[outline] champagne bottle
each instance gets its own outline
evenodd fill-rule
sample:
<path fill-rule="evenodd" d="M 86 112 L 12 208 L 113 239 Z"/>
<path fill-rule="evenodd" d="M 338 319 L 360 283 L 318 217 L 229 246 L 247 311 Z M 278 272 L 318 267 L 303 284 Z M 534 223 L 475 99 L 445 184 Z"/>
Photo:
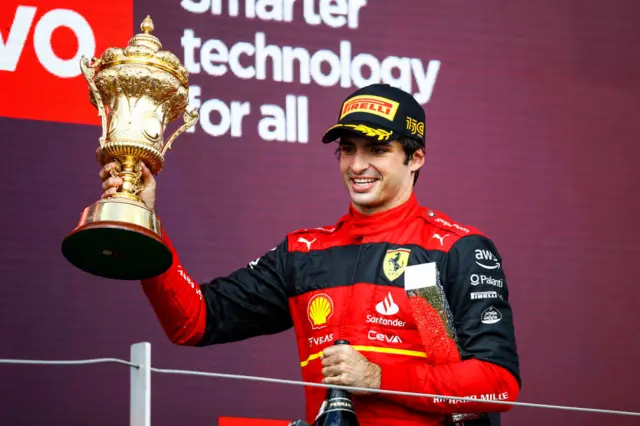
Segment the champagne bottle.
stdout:
<path fill-rule="evenodd" d="M 318 414 L 312 426 L 360 426 L 354 409 L 351 395 L 348 391 L 340 389 L 328 388 L 326 394 L 325 398 L 321 406 Z M 345 340 L 338 340 L 333 344 L 350 344 Z"/>

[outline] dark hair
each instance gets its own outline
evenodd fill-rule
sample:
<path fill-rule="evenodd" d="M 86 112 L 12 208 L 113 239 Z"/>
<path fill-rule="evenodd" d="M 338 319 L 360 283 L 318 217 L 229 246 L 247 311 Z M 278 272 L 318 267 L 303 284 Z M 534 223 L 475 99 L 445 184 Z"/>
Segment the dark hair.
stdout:
<path fill-rule="evenodd" d="M 424 145 L 412 138 L 405 137 L 399 140 L 402 146 L 405 153 L 405 159 L 404 164 L 407 165 L 413 157 L 414 154 L 419 150 L 424 150 Z M 414 180 L 413 185 L 415 186 L 421 169 L 417 169 L 414 175 Z"/>
<path fill-rule="evenodd" d="M 421 149 L 424 150 L 424 145 L 412 138 L 405 137 L 397 140 L 402 146 L 405 153 L 405 159 L 403 163 L 404 165 L 408 165 L 411 160 L 416 152 Z M 338 140 L 338 145 L 335 151 L 336 158 L 340 159 L 340 143 Z M 416 183 L 420 172 L 419 168 L 414 174 L 414 178 L 413 187 Z"/>

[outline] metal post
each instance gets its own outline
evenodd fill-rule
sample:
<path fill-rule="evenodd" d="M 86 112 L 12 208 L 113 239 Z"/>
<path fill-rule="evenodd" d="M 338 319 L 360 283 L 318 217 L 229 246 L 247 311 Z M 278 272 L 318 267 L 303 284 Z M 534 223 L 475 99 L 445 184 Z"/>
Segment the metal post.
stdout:
<path fill-rule="evenodd" d="M 141 342 L 131 345 L 131 362 L 139 365 L 139 368 L 132 367 L 130 373 L 130 426 L 151 426 L 151 386 L 150 388 L 151 373 L 150 369 L 151 365 L 151 345 L 147 342 Z"/>

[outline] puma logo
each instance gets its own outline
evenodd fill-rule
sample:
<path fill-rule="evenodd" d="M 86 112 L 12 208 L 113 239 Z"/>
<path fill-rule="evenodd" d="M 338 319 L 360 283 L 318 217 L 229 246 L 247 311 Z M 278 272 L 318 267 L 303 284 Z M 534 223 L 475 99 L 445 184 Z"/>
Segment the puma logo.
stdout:
<path fill-rule="evenodd" d="M 304 238 L 300 237 L 298 240 L 298 242 L 305 243 L 307 245 L 307 249 L 310 250 L 311 244 L 317 240 L 315 239 L 314 239 L 311 241 L 309 241 Z"/>
<path fill-rule="evenodd" d="M 432 238 L 438 239 L 440 242 L 442 247 L 444 244 L 444 239 L 451 234 L 447 234 L 443 236 L 441 236 L 438 234 L 434 234 Z"/>

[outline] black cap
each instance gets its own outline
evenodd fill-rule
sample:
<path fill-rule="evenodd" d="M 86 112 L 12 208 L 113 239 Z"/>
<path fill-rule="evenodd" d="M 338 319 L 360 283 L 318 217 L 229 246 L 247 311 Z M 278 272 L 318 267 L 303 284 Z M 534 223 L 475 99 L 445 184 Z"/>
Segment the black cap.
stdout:
<path fill-rule="evenodd" d="M 327 130 L 322 139 L 325 144 L 337 140 L 345 129 L 380 142 L 387 142 L 404 137 L 409 137 L 423 144 L 425 143 L 425 113 L 422 107 L 411 94 L 387 84 L 372 84 L 356 91 L 347 97 L 343 103 L 340 111 L 338 123 Z"/>

